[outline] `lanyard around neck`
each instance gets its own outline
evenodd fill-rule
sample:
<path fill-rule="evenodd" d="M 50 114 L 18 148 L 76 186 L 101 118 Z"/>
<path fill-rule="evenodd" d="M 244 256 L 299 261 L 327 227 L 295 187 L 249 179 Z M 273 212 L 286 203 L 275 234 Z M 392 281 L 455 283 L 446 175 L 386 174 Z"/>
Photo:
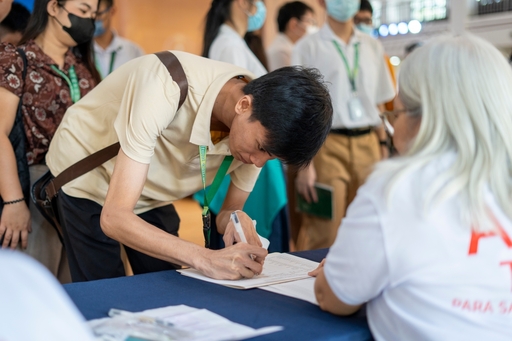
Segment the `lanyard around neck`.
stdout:
<path fill-rule="evenodd" d="M 209 189 L 208 193 L 206 193 L 206 146 L 199 146 L 200 160 L 200 164 L 201 174 L 204 192 L 204 203 L 203 208 L 202 215 L 205 216 L 209 214 L 209 204 L 213 199 L 223 180 L 233 160 L 233 156 L 229 155 L 224 157 L 224 159 Z"/>
<path fill-rule="evenodd" d="M 98 61 L 96 58 L 95 61 L 96 67 L 102 79 L 103 79 L 107 76 L 113 71 L 114 67 L 115 59 L 116 61 L 117 50 L 115 50 L 111 52 L 110 57 L 110 61 L 109 66 L 108 73 L 105 75 L 102 74 L 101 69 L 98 63 Z"/>
<path fill-rule="evenodd" d="M 61 76 L 67 82 L 70 89 L 70 93 L 73 103 L 76 103 L 81 97 L 80 90 L 76 73 L 73 65 L 69 68 L 68 73 L 69 73 L 69 77 L 62 71 L 55 66 L 56 65 L 51 65 L 52 70 L 53 70 Z"/>
<path fill-rule="evenodd" d="M 338 52 L 342 58 L 348 75 L 352 90 L 352 92 L 356 92 L 356 80 L 359 69 L 359 43 L 354 44 L 354 66 L 352 70 L 350 68 L 348 61 L 339 44 L 336 40 L 332 40 Z"/>

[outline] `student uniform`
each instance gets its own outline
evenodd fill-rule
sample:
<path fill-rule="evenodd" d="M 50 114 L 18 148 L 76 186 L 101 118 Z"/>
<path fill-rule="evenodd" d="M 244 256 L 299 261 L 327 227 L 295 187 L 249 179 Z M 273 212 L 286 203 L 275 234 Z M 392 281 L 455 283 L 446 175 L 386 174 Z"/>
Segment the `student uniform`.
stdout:
<path fill-rule="evenodd" d="M 203 187 L 201 177 L 199 158 L 199 145 L 208 146 L 206 166 L 207 183 L 211 183 L 225 156 L 230 154 L 228 135 L 214 145 L 210 135 L 210 122 L 214 103 L 221 89 L 230 79 L 240 75 L 250 80 L 255 76 L 246 70 L 226 63 L 208 60 L 188 53 L 173 51 L 183 67 L 188 83 L 188 95 L 182 107 L 177 111 L 180 95 L 180 89 L 158 57 L 152 54 L 141 57 L 126 63 L 101 82 L 97 88 L 68 110 L 52 142 L 47 157 L 47 164 L 55 177 L 69 166 L 100 149 L 119 141 L 123 151 L 131 160 L 150 165 L 144 188 L 135 208 L 134 212 L 170 233 L 177 234 L 179 219 L 175 214 L 172 202 L 190 195 Z M 119 244 L 104 235 L 99 226 L 99 215 L 104 202 L 115 163 L 115 158 L 63 186 L 58 200 L 63 218 L 70 228 L 64 228 L 67 252 L 70 259 L 71 273 L 74 281 L 120 276 L 124 273 L 118 254 Z M 251 191 L 260 171 L 257 167 L 234 160 L 229 169 L 231 180 L 236 187 L 247 192 Z M 172 268 L 170 264 L 126 248 L 131 263 L 135 273 Z M 83 244 L 95 245 L 95 251 L 85 248 L 82 253 Z M 139 269 L 134 259 L 139 259 L 142 264 Z M 170 221 L 170 215 L 175 215 L 174 222 Z"/>
<path fill-rule="evenodd" d="M 133 59 L 144 55 L 144 51 L 136 44 L 126 39 L 121 37 L 114 32 L 113 38 L 109 46 L 104 49 L 95 41 L 94 44 L 94 49 L 96 66 L 103 79 L 113 71 L 125 63 Z"/>
<path fill-rule="evenodd" d="M 382 45 L 376 40 L 367 35 L 356 30 L 347 44 L 335 35 L 327 22 L 319 32 L 305 37 L 296 44 L 292 57 L 292 64 L 318 68 L 324 77 L 331 95 L 333 107 L 333 120 L 331 132 L 313 162 L 317 175 L 317 181 L 334 187 L 334 199 L 335 215 L 333 220 L 324 219 L 304 214 L 297 247 L 301 249 L 311 249 L 330 247 L 335 239 L 337 229 L 349 203 L 353 200 L 357 190 L 370 172 L 373 165 L 380 159 L 381 155 L 378 139 L 373 129 L 381 124 L 377 105 L 391 100 L 395 95 L 393 84 L 384 60 L 384 51 Z M 358 120 L 352 119 L 348 109 L 348 105 L 352 91 L 348 72 L 342 57 L 345 57 L 352 72 L 358 59 L 358 70 L 355 80 L 356 91 L 365 112 Z"/>

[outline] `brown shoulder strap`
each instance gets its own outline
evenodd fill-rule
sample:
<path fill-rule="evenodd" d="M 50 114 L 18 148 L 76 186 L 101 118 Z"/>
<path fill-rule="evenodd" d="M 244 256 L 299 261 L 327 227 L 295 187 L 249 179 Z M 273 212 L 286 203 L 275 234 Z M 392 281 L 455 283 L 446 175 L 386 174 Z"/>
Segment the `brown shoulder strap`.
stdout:
<path fill-rule="evenodd" d="M 47 197 L 52 198 L 56 196 L 60 188 L 67 183 L 92 170 L 117 155 L 120 147 L 119 141 L 101 150 L 94 153 L 72 165 L 66 169 L 50 182 L 46 188 Z M 167 68 L 172 78 L 178 85 L 180 89 L 180 98 L 177 110 L 179 110 L 183 104 L 188 94 L 188 82 L 181 64 L 175 55 L 169 51 L 162 51 L 155 54 Z"/>

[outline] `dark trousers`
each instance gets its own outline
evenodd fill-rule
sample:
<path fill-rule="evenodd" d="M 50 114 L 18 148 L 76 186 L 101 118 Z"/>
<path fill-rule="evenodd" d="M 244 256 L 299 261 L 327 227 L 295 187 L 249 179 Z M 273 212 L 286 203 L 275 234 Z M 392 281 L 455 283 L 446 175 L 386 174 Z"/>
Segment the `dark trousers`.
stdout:
<path fill-rule="evenodd" d="M 125 272 L 120 255 L 120 246 L 119 242 L 105 235 L 100 227 L 100 218 L 102 206 L 91 200 L 72 197 L 65 194 L 60 190 L 57 202 L 66 250 L 68 257 L 72 281 L 77 282 L 124 276 Z M 137 216 L 166 232 L 178 236 L 180 219 L 173 205 L 169 205 L 154 209 Z M 139 274 L 179 268 L 179 266 L 149 256 L 125 246 L 126 252 L 134 274 Z"/>

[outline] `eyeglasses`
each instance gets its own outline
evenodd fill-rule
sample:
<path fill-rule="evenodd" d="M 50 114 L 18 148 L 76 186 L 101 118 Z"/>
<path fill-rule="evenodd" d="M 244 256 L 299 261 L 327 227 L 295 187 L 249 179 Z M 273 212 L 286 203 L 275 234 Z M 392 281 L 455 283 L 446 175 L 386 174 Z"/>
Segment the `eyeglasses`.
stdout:
<path fill-rule="evenodd" d="M 395 110 L 389 111 L 384 111 L 384 112 L 380 114 L 384 127 L 385 130 L 387 134 L 390 138 L 394 135 L 394 124 L 399 116 L 402 114 L 406 113 L 409 111 L 406 109 L 399 109 Z"/>
<path fill-rule="evenodd" d="M 392 127 L 400 115 L 408 112 L 410 110 L 404 109 L 398 109 L 396 110 L 388 111 L 384 111 L 380 116 L 383 121 L 387 121 Z"/>
<path fill-rule="evenodd" d="M 316 20 L 315 20 L 311 18 L 300 18 L 299 21 L 303 23 L 308 24 L 312 26 L 317 26 L 317 24 Z"/>
<path fill-rule="evenodd" d="M 373 23 L 373 21 L 371 17 L 357 17 L 357 15 L 353 18 L 354 24 L 363 24 L 370 25 L 370 27 Z"/>

